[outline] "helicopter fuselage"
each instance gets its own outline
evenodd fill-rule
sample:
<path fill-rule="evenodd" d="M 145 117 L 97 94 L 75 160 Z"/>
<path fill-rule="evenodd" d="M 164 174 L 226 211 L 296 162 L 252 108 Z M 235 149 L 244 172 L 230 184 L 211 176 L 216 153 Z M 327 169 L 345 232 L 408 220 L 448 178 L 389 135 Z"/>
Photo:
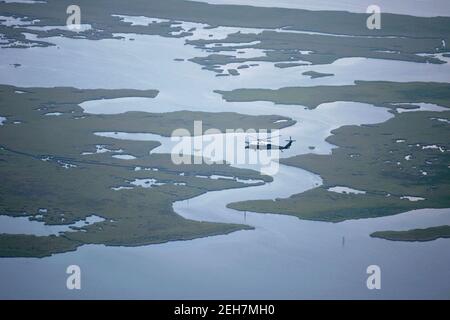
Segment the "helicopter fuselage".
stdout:
<path fill-rule="evenodd" d="M 265 142 L 256 142 L 247 144 L 245 148 L 247 149 L 258 150 L 286 150 L 290 148 L 292 146 L 293 140 L 289 140 L 287 144 L 284 146 L 275 145 L 271 143 Z"/>

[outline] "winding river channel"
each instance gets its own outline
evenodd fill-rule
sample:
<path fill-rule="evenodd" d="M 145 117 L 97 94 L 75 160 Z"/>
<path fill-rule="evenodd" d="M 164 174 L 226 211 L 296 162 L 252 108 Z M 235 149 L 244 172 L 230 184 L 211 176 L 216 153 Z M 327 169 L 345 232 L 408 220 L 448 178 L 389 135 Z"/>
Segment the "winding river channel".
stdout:
<path fill-rule="evenodd" d="M 393 242 L 369 237 L 370 232 L 393 229 L 398 230 L 450 224 L 450 209 L 422 209 L 388 217 L 331 223 L 304 221 L 291 216 L 239 212 L 226 208 L 227 203 L 244 200 L 285 198 L 322 184 L 320 176 L 297 168 L 280 165 L 272 183 L 238 189 L 209 192 L 193 199 L 173 203 L 174 211 L 185 218 L 202 221 L 246 223 L 256 229 L 225 235 L 132 248 L 85 245 L 76 251 L 41 259 L 8 258 L 0 260 L 0 283 L 11 290 L 0 290 L 0 298 L 192 298 L 288 298 L 450 298 L 450 239 L 422 243 Z M 20 86 L 73 86 L 81 88 L 116 88 L 157 89 L 161 92 L 155 99 L 127 98 L 84 102 L 81 106 L 87 113 L 104 114 L 131 111 L 165 112 L 182 110 L 216 112 L 230 111 L 253 115 L 278 114 L 297 120 L 296 125 L 280 130 L 283 137 L 293 136 L 297 140 L 293 147 L 280 156 L 285 157 L 311 152 L 308 146 L 315 146 L 314 153 L 329 154 L 334 147 L 325 141 L 331 130 L 346 125 L 381 123 L 394 116 L 386 109 L 353 102 L 326 103 L 311 111 L 299 106 L 277 105 L 266 102 L 237 103 L 225 102 L 214 90 L 229 90 L 235 88 L 276 88 L 284 86 L 337 85 L 352 84 L 354 80 L 435 81 L 450 82 L 450 64 L 437 65 L 356 58 L 341 59 L 330 65 L 304 66 L 284 69 L 276 68 L 270 63 L 260 62 L 258 67 L 243 70 L 239 77 L 219 77 L 191 62 L 174 60 L 208 54 L 184 44 L 184 39 L 178 39 L 128 34 L 121 40 L 102 40 L 96 41 L 55 37 L 49 39 L 56 47 L 20 49 L 1 49 L 0 82 Z M 158 140 L 163 144 L 151 152 L 169 153 L 173 145 L 169 138 L 150 134 L 120 133 L 115 138 L 131 140 Z M 82 290 L 74 292 L 65 288 L 66 266 L 78 264 L 83 272 Z M 382 272 L 382 290 L 372 291 L 366 287 L 366 268 L 373 264 L 380 265 Z M 302 75 L 307 70 L 334 73 L 333 77 L 312 80 Z M 13 63 L 20 63 L 23 67 L 12 70 Z"/>

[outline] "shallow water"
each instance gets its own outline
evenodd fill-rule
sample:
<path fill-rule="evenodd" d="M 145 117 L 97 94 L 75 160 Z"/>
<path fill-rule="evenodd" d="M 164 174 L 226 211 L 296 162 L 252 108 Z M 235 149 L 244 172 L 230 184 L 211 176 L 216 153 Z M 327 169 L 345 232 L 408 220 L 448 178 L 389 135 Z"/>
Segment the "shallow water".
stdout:
<path fill-rule="evenodd" d="M 63 232 L 69 232 L 74 231 L 74 228 L 78 228 L 100 222 L 105 221 L 101 216 L 92 215 L 69 225 L 64 224 L 64 217 L 61 218 L 61 225 L 46 225 L 43 221 L 31 220 L 29 216 L 15 217 L 0 215 L 0 233 L 15 234 L 23 234 L 40 236 L 57 235 Z M 39 215 L 44 216 L 47 211 L 39 211 Z"/>
<path fill-rule="evenodd" d="M 427 243 L 401 243 L 369 238 L 368 233 L 388 227 L 410 228 L 427 224 L 449 224 L 449 210 L 419 210 L 414 212 L 383 218 L 352 221 L 337 224 L 303 221 L 292 217 L 247 213 L 245 222 L 257 226 L 257 230 L 237 232 L 229 235 L 133 248 L 107 247 L 96 245 L 84 246 L 73 253 L 66 253 L 43 259 L 1 259 L 1 283 L 14 290 L 1 292 L 2 298 L 20 297 L 29 298 L 99 298 L 208 298 L 289 298 L 448 298 L 449 286 L 447 279 L 450 275 L 448 265 L 450 257 L 447 240 L 438 240 Z M 71 264 L 80 265 L 82 272 L 82 290 L 77 292 L 65 290 L 65 268 Z M 366 289 L 366 267 L 372 264 L 380 265 L 382 272 L 382 290 L 375 292 Z"/>

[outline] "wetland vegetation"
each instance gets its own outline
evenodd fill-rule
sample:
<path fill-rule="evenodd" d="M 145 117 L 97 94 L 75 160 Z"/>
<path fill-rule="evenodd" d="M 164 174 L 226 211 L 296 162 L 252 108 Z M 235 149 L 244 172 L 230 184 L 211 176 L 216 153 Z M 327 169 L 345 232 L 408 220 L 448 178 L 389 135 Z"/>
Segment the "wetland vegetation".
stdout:
<path fill-rule="evenodd" d="M 229 207 L 237 210 L 294 215 L 302 219 L 336 222 L 351 219 L 385 216 L 420 208 L 448 208 L 450 204 L 450 169 L 450 145 L 449 141 L 450 129 L 448 123 L 436 119 L 450 119 L 450 111 L 443 112 L 407 112 L 399 114 L 381 125 L 347 126 L 334 130 L 327 141 L 337 146 L 330 155 L 306 154 L 280 160 L 283 164 L 299 167 L 318 174 L 322 177 L 324 182 L 322 186 L 291 197 L 287 199 L 248 201 L 230 204 Z M 336 186 L 343 186 L 365 192 L 357 193 L 340 193 L 327 190 Z"/>
<path fill-rule="evenodd" d="M 433 227 L 421 229 L 416 229 L 404 231 L 380 231 L 372 233 L 371 236 L 375 238 L 379 238 L 394 241 L 421 241 L 419 242 L 431 241 L 442 238 L 450 238 L 450 226 L 439 226 L 437 227 Z"/>
<path fill-rule="evenodd" d="M 399 104 L 405 104 L 400 107 L 413 109 L 420 108 L 413 103 L 428 103 L 450 108 L 450 84 L 446 83 L 422 82 L 398 82 L 376 81 L 355 81 L 355 85 L 327 86 L 297 87 L 288 87 L 277 89 L 237 89 L 230 91 L 223 91 L 217 90 L 216 92 L 222 95 L 226 101 L 234 102 L 269 101 L 276 104 L 299 105 L 312 109 L 324 103 L 339 101 L 348 101 L 365 103 L 388 108 L 395 109 L 399 108 Z"/>
<path fill-rule="evenodd" d="M 18 217 L 23 216 L 52 225 L 67 225 L 80 220 L 94 213 L 106 220 L 66 232 L 58 236 L 43 236 L 0 234 L 0 256 L 47 256 L 54 253 L 73 250 L 82 244 L 95 243 L 109 245 L 133 246 L 221 234 L 249 228 L 241 225 L 188 221 L 173 212 L 172 205 L 174 201 L 192 198 L 208 191 L 248 186 L 233 179 L 203 179 L 199 176 L 220 175 L 271 182 L 271 177 L 261 175 L 255 171 L 231 168 L 227 165 L 174 165 L 168 154 L 149 154 L 160 143 L 156 141 L 125 141 L 93 135 L 99 131 L 118 131 L 152 133 L 169 136 L 173 130 L 180 127 L 191 128 L 194 120 L 203 120 L 203 128 L 278 128 L 293 124 L 291 120 L 277 116 L 246 116 L 233 113 L 207 113 L 186 111 L 157 114 L 141 112 L 130 112 L 112 115 L 94 115 L 84 113 L 79 104 L 87 100 L 106 99 L 130 96 L 154 98 L 158 92 L 154 90 L 84 90 L 72 88 L 20 88 L 2 85 L 0 89 L 0 110 L 6 119 L 0 129 L 0 174 L 2 181 L 0 188 L 0 214 Z M 131 184 L 137 179 L 157 181 L 154 187 L 144 188 Z M 121 160 L 112 156 L 125 154 L 134 155 L 132 160 Z"/>

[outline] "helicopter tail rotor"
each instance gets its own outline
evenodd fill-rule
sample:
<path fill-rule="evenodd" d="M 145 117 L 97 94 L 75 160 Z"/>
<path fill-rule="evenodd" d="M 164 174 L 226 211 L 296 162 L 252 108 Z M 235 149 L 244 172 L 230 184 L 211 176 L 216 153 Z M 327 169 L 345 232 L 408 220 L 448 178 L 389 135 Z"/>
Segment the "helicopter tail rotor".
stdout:
<path fill-rule="evenodd" d="M 288 140 L 284 140 L 287 142 L 296 142 L 296 140 L 293 140 L 291 136 L 290 136 Z"/>

